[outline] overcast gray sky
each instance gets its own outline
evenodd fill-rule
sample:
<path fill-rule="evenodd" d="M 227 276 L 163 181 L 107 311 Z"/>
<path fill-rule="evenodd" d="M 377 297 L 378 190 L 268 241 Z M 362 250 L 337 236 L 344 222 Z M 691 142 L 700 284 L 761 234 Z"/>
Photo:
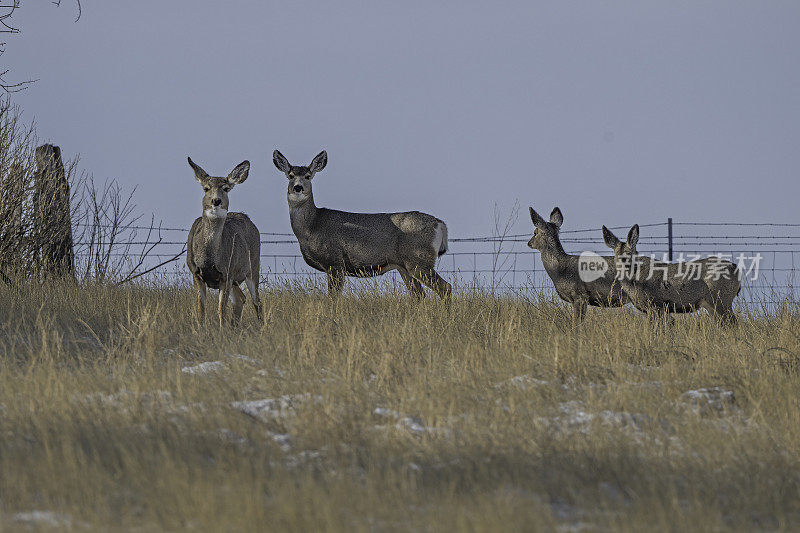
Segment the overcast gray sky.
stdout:
<path fill-rule="evenodd" d="M 127 186 L 139 185 L 138 204 L 170 225 L 188 227 L 201 210 L 202 192 L 185 160 L 188 154 L 211 174 L 224 175 L 245 158 L 251 161 L 250 178 L 231 193 L 232 209 L 248 212 L 262 231 L 290 231 L 284 177 L 272 166 L 271 153 L 277 146 L 294 164 L 307 163 L 324 147 L 329 153 L 328 167 L 313 181 L 317 206 L 364 212 L 422 209 L 447 221 L 451 237 L 491 233 L 494 204 L 507 213 L 517 200 L 523 208 L 516 230 L 528 230 L 527 204 L 546 214 L 557 204 L 565 213 L 565 229 L 662 221 L 669 216 L 685 221 L 798 222 L 800 154 L 800 1 L 543 2 L 397 2 L 85 1 L 79 23 L 68 0 L 58 9 L 49 2 L 25 2 L 15 18 L 23 33 L 11 38 L 3 59 L 12 79 L 37 78 L 41 80 L 13 98 L 37 124 L 40 136 L 61 146 L 66 157 L 80 153 L 83 167 L 97 178 L 114 177 Z"/>

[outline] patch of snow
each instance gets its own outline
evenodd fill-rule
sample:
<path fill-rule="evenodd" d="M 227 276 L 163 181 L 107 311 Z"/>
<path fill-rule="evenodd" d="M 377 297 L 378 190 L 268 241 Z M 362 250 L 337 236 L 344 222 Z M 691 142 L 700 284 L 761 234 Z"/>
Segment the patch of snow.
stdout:
<path fill-rule="evenodd" d="M 231 406 L 245 414 L 259 420 L 264 421 L 282 418 L 295 415 L 295 408 L 304 403 L 311 401 L 322 401 L 321 396 L 313 396 L 307 393 L 305 394 L 284 395 L 277 398 L 268 398 L 259 400 L 232 402 Z"/>
<path fill-rule="evenodd" d="M 289 434 L 285 434 L 270 432 L 268 430 L 267 434 L 270 439 L 278 445 L 280 449 L 284 452 L 290 451 L 291 447 L 291 440 Z"/>
<path fill-rule="evenodd" d="M 277 367 L 270 371 L 266 369 L 261 369 L 256 372 L 257 375 L 265 377 L 272 377 L 272 375 L 276 376 L 279 378 L 284 378 L 286 374 L 285 372 Z"/>
<path fill-rule="evenodd" d="M 78 400 L 104 408 L 117 410 L 121 413 L 129 413 L 132 407 L 140 407 L 146 409 L 160 409 L 167 413 L 175 415 L 188 415 L 192 409 L 204 410 L 206 406 L 202 403 L 194 403 L 186 404 L 174 402 L 172 394 L 168 391 L 160 390 L 139 393 L 125 389 L 110 394 L 98 393 L 85 395 Z"/>
<path fill-rule="evenodd" d="M 404 417 L 397 421 L 396 426 L 404 428 L 413 433 L 419 434 L 428 432 L 429 430 L 421 419 L 417 417 Z"/>
<path fill-rule="evenodd" d="M 549 384 L 548 381 L 535 378 L 527 374 L 522 374 L 524 375 L 515 376 L 507 380 L 499 382 L 494 385 L 495 388 L 499 388 L 509 386 L 517 387 L 523 390 L 527 389 L 530 386 L 545 386 Z"/>
<path fill-rule="evenodd" d="M 108 394 L 100 393 L 89 394 L 83 397 L 84 402 L 97 403 L 107 407 L 117 408 L 122 407 L 124 403 L 129 403 L 135 400 L 142 402 L 143 404 L 150 405 L 162 403 L 168 403 L 172 401 L 172 395 L 169 391 L 160 390 L 138 393 L 126 389 L 122 389 L 116 392 Z"/>
<path fill-rule="evenodd" d="M 664 388 L 662 382 L 658 381 L 646 381 L 644 382 L 625 382 L 624 385 L 630 387 L 635 388 L 656 389 L 660 389 Z"/>
<path fill-rule="evenodd" d="M 322 459 L 323 455 L 321 451 L 313 450 L 304 450 L 294 455 L 287 456 L 284 463 L 287 468 L 296 468 L 310 462 Z"/>
<path fill-rule="evenodd" d="M 575 400 L 559 404 L 559 410 L 562 414 L 562 416 L 558 417 L 558 421 L 571 427 L 585 425 L 590 423 L 596 418 L 595 414 L 589 413 L 583 410 L 581 403 Z"/>
<path fill-rule="evenodd" d="M 13 521 L 33 526 L 39 527 L 46 526 L 56 528 L 65 527 L 69 527 L 71 521 L 69 516 L 49 511 L 34 510 L 34 511 L 23 512 L 17 513 L 12 516 Z"/>
<path fill-rule="evenodd" d="M 206 375 L 215 374 L 226 369 L 225 364 L 221 361 L 209 361 L 207 362 L 203 362 L 196 365 L 181 368 L 181 372 L 192 375 Z"/>
<path fill-rule="evenodd" d="M 592 523 L 588 522 L 579 521 L 574 523 L 566 524 L 562 524 L 558 526 L 556 530 L 560 533 L 577 533 L 585 531 L 597 531 L 598 529 L 596 525 Z"/>
<path fill-rule="evenodd" d="M 598 486 L 599 491 L 615 503 L 623 503 L 628 504 L 629 500 L 624 494 L 621 490 L 611 483 L 607 482 L 601 482 Z"/>
<path fill-rule="evenodd" d="M 657 366 L 650 365 L 634 364 L 628 364 L 627 367 L 630 371 L 646 374 L 653 373 L 661 370 L 661 367 Z"/>
<path fill-rule="evenodd" d="M 217 432 L 220 438 L 231 443 L 236 445 L 243 446 L 249 444 L 248 439 L 229 429 L 225 428 L 220 428 Z"/>
<path fill-rule="evenodd" d="M 598 390 L 602 391 L 606 390 L 607 386 L 603 383 L 590 382 L 588 383 L 581 383 L 576 376 L 570 374 L 564 381 L 561 386 L 562 390 L 571 390 L 575 391 L 579 390 L 583 388 L 587 388 L 591 390 Z"/>
<path fill-rule="evenodd" d="M 549 505 L 552 513 L 554 517 L 560 520 L 576 523 L 584 513 L 580 508 L 571 505 L 564 501 L 556 498 L 555 500 L 551 501 Z"/>
<path fill-rule="evenodd" d="M 403 416 L 398 412 L 387 408 L 379 407 L 373 410 L 373 414 L 377 416 L 382 417 L 397 419 Z"/>
<path fill-rule="evenodd" d="M 581 402 L 573 400 L 559 405 L 560 415 L 549 419 L 544 419 L 545 423 L 552 426 L 561 431 L 578 431 L 584 433 L 588 433 L 593 422 L 598 422 L 607 427 L 625 428 L 639 434 L 643 431 L 641 427 L 652 420 L 647 414 L 622 412 L 605 410 L 595 413 L 587 412 Z"/>
<path fill-rule="evenodd" d="M 687 391 L 680 396 L 679 401 L 681 404 L 689 408 L 689 410 L 698 415 L 721 414 L 737 409 L 734 392 L 717 387 L 712 387 Z"/>
<path fill-rule="evenodd" d="M 228 354 L 225 356 L 232 359 L 236 359 L 249 364 L 256 364 L 259 362 L 253 358 L 246 356 L 242 354 Z"/>
<path fill-rule="evenodd" d="M 383 418 L 389 419 L 395 421 L 394 428 L 407 431 L 416 434 L 432 433 L 444 431 L 444 428 L 434 428 L 426 426 L 422 419 L 418 417 L 404 415 L 397 411 L 381 407 L 373 409 L 373 415 Z M 389 426 L 383 425 L 378 425 L 374 429 L 385 429 Z"/>

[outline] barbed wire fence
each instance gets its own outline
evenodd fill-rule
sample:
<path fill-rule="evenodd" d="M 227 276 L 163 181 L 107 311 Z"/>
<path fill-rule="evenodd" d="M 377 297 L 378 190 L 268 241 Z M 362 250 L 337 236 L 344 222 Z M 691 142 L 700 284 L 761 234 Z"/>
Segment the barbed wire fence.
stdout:
<path fill-rule="evenodd" d="M 736 262 L 743 274 L 743 289 L 737 301 L 752 307 L 770 306 L 799 301 L 800 293 L 795 283 L 798 269 L 795 258 L 800 259 L 800 224 L 770 223 L 682 222 L 669 219 L 664 222 L 640 224 L 639 252 L 666 261 L 683 261 L 714 255 Z M 478 290 L 500 294 L 555 297 L 553 286 L 543 267 L 539 253 L 526 247 L 532 233 L 520 234 L 450 237 L 448 252 L 439 259 L 437 271 L 459 290 Z M 133 238 L 118 242 L 118 251 L 111 254 L 122 259 L 135 247 L 148 251 L 144 261 L 141 253 L 129 259 L 137 265 L 126 278 L 171 283 L 189 283 L 191 279 L 184 264 L 187 228 L 159 227 L 155 233 L 151 227 L 130 225 L 119 229 L 128 230 Z M 261 232 L 261 281 L 267 287 L 326 287 L 325 275 L 307 266 L 301 255 L 294 235 L 290 233 Z M 599 228 L 562 229 L 561 240 L 567 253 L 593 252 L 602 255 L 610 255 Z M 364 289 L 403 290 L 402 280 L 395 272 L 381 277 L 351 281 L 347 286 L 356 291 Z M 623 238 L 630 226 L 610 227 Z M 79 262 L 81 243 L 77 243 Z M 143 231 L 148 237 L 137 238 Z"/>

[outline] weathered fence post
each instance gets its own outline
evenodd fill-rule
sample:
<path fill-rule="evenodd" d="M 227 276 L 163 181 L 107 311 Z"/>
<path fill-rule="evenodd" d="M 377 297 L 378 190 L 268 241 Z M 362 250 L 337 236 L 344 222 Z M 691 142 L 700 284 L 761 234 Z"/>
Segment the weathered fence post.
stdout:
<path fill-rule="evenodd" d="M 36 148 L 35 153 L 37 168 L 34 178 L 34 196 L 33 201 L 34 221 L 33 230 L 34 234 L 33 245 L 35 247 L 34 254 L 37 259 L 40 278 L 74 277 L 74 263 L 70 205 L 70 191 L 59 147 L 47 143 Z"/>
<path fill-rule="evenodd" d="M 667 221 L 668 229 L 668 259 L 671 263 L 673 260 L 673 220 L 670 216 Z"/>

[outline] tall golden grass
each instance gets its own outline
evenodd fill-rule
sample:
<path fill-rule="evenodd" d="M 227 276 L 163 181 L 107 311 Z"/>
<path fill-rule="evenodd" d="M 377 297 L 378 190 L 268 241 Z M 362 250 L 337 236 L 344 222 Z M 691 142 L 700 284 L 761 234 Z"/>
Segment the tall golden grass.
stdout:
<path fill-rule="evenodd" d="M 333 301 L 317 290 L 264 292 L 268 322 L 259 324 L 248 306 L 240 329 L 220 331 L 210 316 L 204 328 L 196 325 L 189 288 L 63 284 L 0 290 L 0 529 L 142 530 L 471 531 L 796 529 L 800 527 L 800 324 L 796 306 L 790 303 L 773 315 L 744 315 L 737 326 L 723 329 L 703 315 L 680 318 L 672 328 L 653 328 L 643 316 L 629 311 L 591 311 L 583 324 L 573 327 L 566 307 L 542 298 L 506 298 L 473 292 L 457 293 L 450 307 L 432 298 L 417 303 L 401 293 L 362 294 Z M 240 402 L 278 398 L 269 414 Z M 190 374 L 181 368 L 218 360 L 209 372 Z M 710 400 L 686 392 L 716 387 Z"/>

